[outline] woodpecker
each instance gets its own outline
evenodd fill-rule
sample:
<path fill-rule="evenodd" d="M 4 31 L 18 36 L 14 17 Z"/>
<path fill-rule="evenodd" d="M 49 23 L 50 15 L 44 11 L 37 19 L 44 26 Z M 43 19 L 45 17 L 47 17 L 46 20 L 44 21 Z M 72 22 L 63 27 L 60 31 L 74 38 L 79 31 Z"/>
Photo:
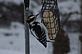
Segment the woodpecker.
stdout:
<path fill-rule="evenodd" d="M 35 34 L 34 38 L 36 35 L 37 38 L 36 39 L 42 44 L 43 44 L 44 47 L 47 47 L 47 37 L 45 29 L 43 25 L 40 25 L 43 23 L 37 22 L 36 22 L 35 18 L 36 20 L 36 16 L 32 14 L 26 17 L 27 18 L 26 21 L 29 25 L 30 31 L 32 30 Z"/>

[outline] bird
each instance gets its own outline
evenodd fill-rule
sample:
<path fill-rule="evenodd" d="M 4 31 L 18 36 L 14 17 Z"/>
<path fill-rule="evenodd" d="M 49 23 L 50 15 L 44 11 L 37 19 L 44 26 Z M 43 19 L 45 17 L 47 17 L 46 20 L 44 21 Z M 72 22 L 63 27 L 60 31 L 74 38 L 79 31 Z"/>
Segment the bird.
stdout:
<path fill-rule="evenodd" d="M 45 28 L 42 24 L 41 22 L 38 22 L 34 19 L 36 19 L 36 16 L 32 14 L 28 16 L 27 17 L 26 21 L 29 25 L 30 30 L 33 35 L 46 49 L 47 45 L 47 37 L 46 33 L 47 33 Z M 35 34 L 35 35 L 32 33 L 33 31 Z M 36 37 L 37 37 L 38 38 L 36 38 Z"/>

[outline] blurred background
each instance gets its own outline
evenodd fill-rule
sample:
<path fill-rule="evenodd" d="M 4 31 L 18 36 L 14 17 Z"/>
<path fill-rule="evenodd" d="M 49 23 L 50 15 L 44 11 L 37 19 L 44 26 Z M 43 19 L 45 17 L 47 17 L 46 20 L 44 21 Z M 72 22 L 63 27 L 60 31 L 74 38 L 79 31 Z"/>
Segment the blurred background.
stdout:
<path fill-rule="evenodd" d="M 30 42 L 31 42 L 30 45 L 30 50 L 31 54 L 82 54 L 82 23 L 81 25 L 82 21 L 82 0 L 58 0 L 58 5 L 60 13 L 60 23 L 62 26 L 62 31 L 61 36 L 58 36 L 58 39 L 57 38 L 55 43 L 54 44 L 48 43 L 49 44 L 48 48 L 44 48 L 30 33 L 30 37 L 31 35 Z M 0 54 L 25 54 L 25 38 L 24 21 L 23 23 L 24 19 L 24 5 L 23 1 L 25 0 L 0 0 Z M 36 14 L 40 11 L 41 7 L 41 0 L 31 0 L 31 4 L 30 9 L 34 14 Z M 57 41 L 58 40 L 59 40 L 61 41 Z"/>
<path fill-rule="evenodd" d="M 24 2 L 23 1 L 25 0 L 0 0 L 0 54 L 25 54 L 24 50 L 25 52 L 25 36 L 24 38 L 25 34 L 24 29 L 24 23 L 23 25 L 24 21 L 23 23 L 24 13 Z"/>

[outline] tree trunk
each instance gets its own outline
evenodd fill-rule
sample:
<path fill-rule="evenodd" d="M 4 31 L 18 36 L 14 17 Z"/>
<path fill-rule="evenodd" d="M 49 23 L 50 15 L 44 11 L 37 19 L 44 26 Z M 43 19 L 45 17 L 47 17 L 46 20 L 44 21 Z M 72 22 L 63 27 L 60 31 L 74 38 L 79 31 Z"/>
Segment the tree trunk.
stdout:
<path fill-rule="evenodd" d="M 55 43 L 53 45 L 54 48 L 53 51 L 54 49 L 53 54 L 65 54 L 69 52 L 70 50 L 70 48 L 69 43 L 70 45 L 68 35 L 66 34 L 64 30 L 61 29 L 57 36 L 55 40 Z"/>

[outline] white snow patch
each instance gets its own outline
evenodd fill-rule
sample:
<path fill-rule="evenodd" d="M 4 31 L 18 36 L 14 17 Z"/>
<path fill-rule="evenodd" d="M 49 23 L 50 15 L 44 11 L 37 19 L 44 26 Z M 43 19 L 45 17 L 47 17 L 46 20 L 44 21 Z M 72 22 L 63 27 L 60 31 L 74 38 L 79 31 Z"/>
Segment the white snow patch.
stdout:
<path fill-rule="evenodd" d="M 7 28 L 3 29 L 5 28 L 0 28 L 0 49 L 5 49 L 14 50 L 21 51 L 25 51 L 25 34 L 24 25 L 21 24 L 17 22 L 13 22 L 13 24 L 12 22 L 10 28 Z"/>
<path fill-rule="evenodd" d="M 5 50 L 0 49 L 0 54 L 26 54 L 23 52 L 17 51 Z"/>
<path fill-rule="evenodd" d="M 68 33 L 68 34 L 70 41 L 70 49 L 71 49 L 69 53 L 67 54 L 80 54 L 80 46 L 81 48 L 79 37 L 80 34 L 78 33 Z"/>
<path fill-rule="evenodd" d="M 78 3 L 70 1 L 66 2 L 62 2 L 58 4 L 60 11 L 60 12 L 65 13 L 75 12 L 77 12 L 75 11 L 80 12 L 80 9 Z"/>

